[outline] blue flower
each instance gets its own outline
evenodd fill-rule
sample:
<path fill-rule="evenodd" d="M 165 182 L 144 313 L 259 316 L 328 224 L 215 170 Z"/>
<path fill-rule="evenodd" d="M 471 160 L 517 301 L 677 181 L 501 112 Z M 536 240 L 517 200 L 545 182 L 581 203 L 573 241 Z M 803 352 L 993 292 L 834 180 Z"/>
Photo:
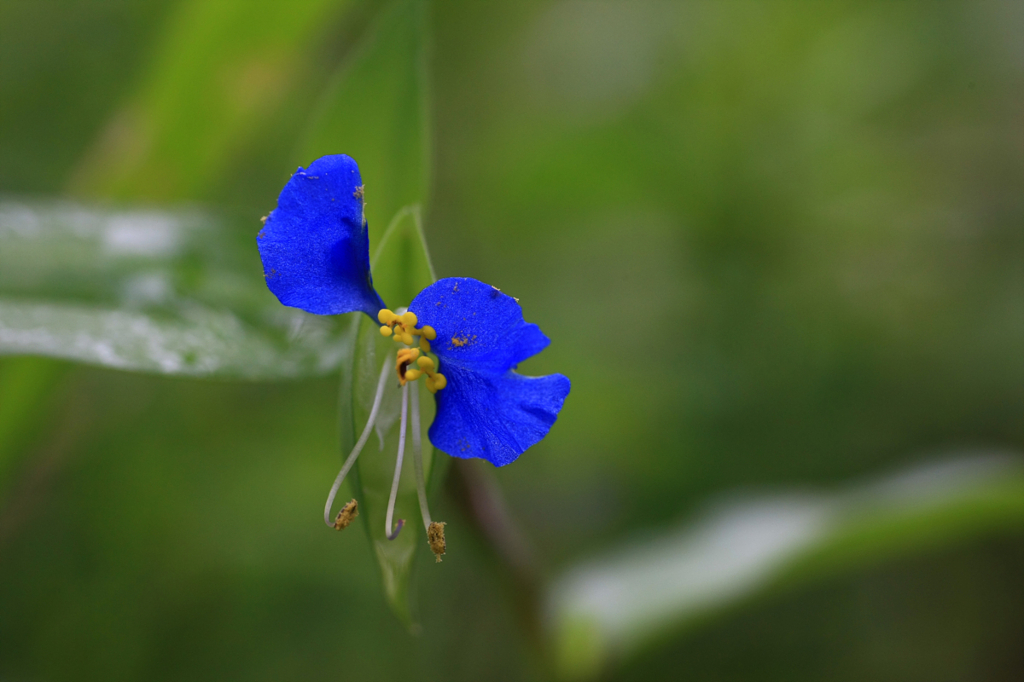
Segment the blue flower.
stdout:
<path fill-rule="evenodd" d="M 333 155 L 319 158 L 305 170 L 300 167 L 288 182 L 280 194 L 277 207 L 268 216 L 257 240 L 267 285 L 282 303 L 314 314 L 329 315 L 361 311 L 374 318 L 384 304 L 374 289 L 370 272 L 368 232 L 363 212 L 363 185 L 356 161 L 345 155 Z"/>
<path fill-rule="evenodd" d="M 324 316 L 359 311 L 379 321 L 382 333 L 400 343 L 393 365 L 403 392 L 398 456 L 386 520 L 386 534 L 394 539 L 405 521 L 391 527 L 405 442 L 407 416 L 411 402 L 413 445 L 421 510 L 431 546 L 439 558 L 444 552 L 443 524 L 431 523 L 426 501 L 417 424 L 418 392 L 406 385 L 425 375 L 426 386 L 435 396 L 437 411 L 428 433 L 433 446 L 458 458 L 482 458 L 499 467 L 510 463 L 548 434 L 571 388 L 566 376 L 526 377 L 515 372 L 517 364 L 542 351 L 551 342 L 536 325 L 524 322 L 519 302 L 491 286 L 470 278 L 442 278 L 419 293 L 406 310 L 390 311 L 374 289 L 370 271 L 367 227 L 363 212 L 363 185 L 356 162 L 344 154 L 319 158 L 306 170 L 299 168 L 286 185 L 257 240 L 268 287 L 283 304 Z M 382 369 L 367 425 L 336 479 L 325 508 L 325 523 L 343 529 L 356 513 L 356 501 L 347 504 L 332 523 L 330 512 L 336 493 L 370 435 L 387 382 L 389 358 Z"/>

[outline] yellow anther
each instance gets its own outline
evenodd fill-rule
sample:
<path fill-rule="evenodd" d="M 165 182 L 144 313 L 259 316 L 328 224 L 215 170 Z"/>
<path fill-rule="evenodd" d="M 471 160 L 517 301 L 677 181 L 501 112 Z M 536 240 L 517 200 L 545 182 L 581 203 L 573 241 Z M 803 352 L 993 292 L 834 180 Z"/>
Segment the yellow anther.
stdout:
<path fill-rule="evenodd" d="M 436 339 L 437 333 L 431 326 L 426 326 L 421 329 L 416 329 L 417 317 L 414 313 L 408 311 L 399 316 L 388 309 L 381 309 L 378 313 L 378 320 L 383 326 L 379 329 L 383 337 L 392 337 L 395 341 L 411 347 L 400 348 L 397 354 L 395 368 L 400 383 L 403 387 L 409 381 L 414 381 L 426 373 L 426 387 L 433 393 L 444 388 L 447 382 L 443 375 L 436 373 L 436 362 L 425 355 L 431 350 L 430 340 Z M 419 337 L 418 347 L 414 346 L 415 337 Z M 410 367 L 411 363 L 417 363 L 417 368 Z"/>
<path fill-rule="evenodd" d="M 413 349 L 405 348 L 398 351 L 396 358 L 396 362 L 395 369 L 400 383 L 403 387 L 408 379 L 409 380 L 407 368 L 409 364 L 415 361 L 420 353 L 419 349 Z M 416 377 L 421 373 L 416 369 Z"/>
<path fill-rule="evenodd" d="M 398 364 L 404 363 L 408 364 L 414 361 L 418 358 L 420 353 L 419 349 L 411 348 L 407 348 L 398 350 L 396 361 Z"/>

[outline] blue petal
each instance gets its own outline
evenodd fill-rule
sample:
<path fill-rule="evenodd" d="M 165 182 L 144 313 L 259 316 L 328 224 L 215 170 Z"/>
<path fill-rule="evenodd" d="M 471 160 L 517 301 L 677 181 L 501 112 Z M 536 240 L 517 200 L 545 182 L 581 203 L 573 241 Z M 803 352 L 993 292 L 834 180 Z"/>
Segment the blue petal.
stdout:
<path fill-rule="evenodd" d="M 429 432 L 430 442 L 442 451 L 459 458 L 483 458 L 497 466 L 503 466 L 516 460 L 520 454 L 546 436 L 556 419 L 570 388 L 570 379 L 558 374 L 541 377 L 526 377 L 511 371 L 498 375 L 470 371 L 454 365 L 444 365 L 442 369 L 447 381 L 446 387 L 436 393 L 437 413 Z"/>
<path fill-rule="evenodd" d="M 454 365 L 477 371 L 503 373 L 544 349 L 550 342 L 537 326 L 524 322 L 521 308 L 515 299 L 486 284 L 470 278 L 446 278 L 437 281 L 419 293 L 408 308 L 418 316 L 417 326 L 432 326 L 438 334 L 430 348 L 446 366 Z"/>
<path fill-rule="evenodd" d="M 429 432 L 432 445 L 449 454 L 461 458 L 482 457 L 498 467 L 510 463 L 527 449 L 546 436 L 556 419 L 570 388 L 570 381 L 564 376 L 526 377 L 511 371 L 520 362 L 538 353 L 549 344 L 549 340 L 536 325 L 524 322 L 521 308 L 515 300 L 491 286 L 469 278 L 446 278 L 438 281 L 418 294 L 409 309 L 417 315 L 419 326 L 432 326 L 438 334 L 430 345 L 441 361 L 439 368 L 448 381 L 446 387 L 436 393 L 437 413 Z"/>
<path fill-rule="evenodd" d="M 373 287 L 370 271 L 367 227 L 363 217 L 362 181 L 356 162 L 345 154 L 319 158 L 306 170 L 299 168 L 281 192 L 277 208 L 270 213 L 257 241 L 268 287 L 284 305 L 296 307 L 311 313 L 326 315 L 362 311 L 375 319 L 378 311 L 385 306 Z"/>

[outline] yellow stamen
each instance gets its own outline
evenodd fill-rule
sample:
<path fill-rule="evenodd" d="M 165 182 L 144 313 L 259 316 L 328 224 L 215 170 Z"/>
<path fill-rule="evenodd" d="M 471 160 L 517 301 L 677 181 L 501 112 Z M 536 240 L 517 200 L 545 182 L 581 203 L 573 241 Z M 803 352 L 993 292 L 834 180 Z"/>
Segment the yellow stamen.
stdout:
<path fill-rule="evenodd" d="M 395 369 L 400 383 L 403 387 L 409 381 L 414 381 L 426 373 L 426 385 L 432 393 L 445 387 L 446 383 L 444 376 L 436 373 L 437 362 L 425 355 L 431 348 L 429 341 L 436 338 L 436 332 L 432 327 L 426 326 L 421 329 L 416 329 L 417 316 L 408 310 L 400 316 L 388 309 L 383 309 L 378 312 L 378 320 L 382 325 L 379 332 L 385 337 L 392 337 L 395 341 L 410 347 L 400 348 L 397 354 Z M 418 347 L 413 346 L 415 337 L 419 337 Z M 418 364 L 418 369 L 408 367 L 414 362 Z"/>
<path fill-rule="evenodd" d="M 444 375 L 439 373 L 435 373 L 428 376 L 426 383 L 428 390 L 434 393 L 445 388 L 447 381 Z"/>
<path fill-rule="evenodd" d="M 407 380 L 406 373 L 406 367 L 417 358 L 413 353 L 414 351 L 417 356 L 419 353 L 418 349 L 400 349 L 397 354 L 396 361 L 396 372 L 398 376 L 400 384 L 404 386 Z"/>

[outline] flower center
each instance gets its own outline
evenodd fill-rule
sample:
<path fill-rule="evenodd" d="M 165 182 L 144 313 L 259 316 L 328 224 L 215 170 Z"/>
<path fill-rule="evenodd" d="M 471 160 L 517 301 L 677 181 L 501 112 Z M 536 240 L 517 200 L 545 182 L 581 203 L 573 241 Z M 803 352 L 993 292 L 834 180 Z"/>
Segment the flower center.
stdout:
<path fill-rule="evenodd" d="M 399 315 L 388 309 L 381 309 L 378 314 L 378 320 L 382 325 L 380 329 L 381 334 L 407 346 L 413 346 L 414 337 L 419 337 L 418 347 L 406 347 L 399 350 L 396 359 L 396 371 L 401 385 L 405 386 L 408 381 L 415 381 L 422 375 L 426 375 L 426 385 L 432 394 L 444 388 L 447 382 L 444 375 L 436 371 L 436 362 L 425 354 L 430 352 L 430 341 L 436 338 L 436 331 L 430 326 L 416 328 L 417 318 L 414 313 L 407 311 Z M 409 368 L 415 362 L 417 368 Z"/>

